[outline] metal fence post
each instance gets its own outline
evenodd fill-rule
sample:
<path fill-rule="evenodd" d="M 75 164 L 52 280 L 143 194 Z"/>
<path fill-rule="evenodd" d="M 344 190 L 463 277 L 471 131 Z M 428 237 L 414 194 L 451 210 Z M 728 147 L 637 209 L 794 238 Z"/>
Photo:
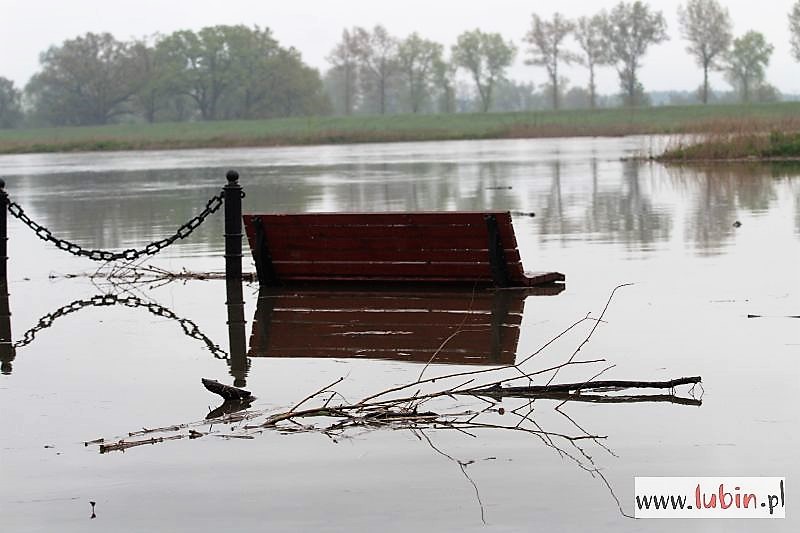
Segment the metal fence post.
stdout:
<path fill-rule="evenodd" d="M 3 204 L 0 207 L 0 230 L 0 280 L 5 281 L 7 278 L 7 240 L 7 214 L 8 198 L 7 193 L 5 190 L 5 181 L 0 178 L 0 204 Z"/>
<path fill-rule="evenodd" d="M 226 175 L 228 182 L 223 188 L 224 194 L 225 268 L 226 280 L 241 280 L 242 276 L 242 188 L 238 182 L 239 173 L 231 169 Z"/>

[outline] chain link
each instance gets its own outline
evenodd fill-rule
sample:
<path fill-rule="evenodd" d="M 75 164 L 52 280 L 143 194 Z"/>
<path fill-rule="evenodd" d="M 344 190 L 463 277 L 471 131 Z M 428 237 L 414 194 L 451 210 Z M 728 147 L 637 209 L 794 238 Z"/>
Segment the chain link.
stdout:
<path fill-rule="evenodd" d="M 172 310 L 153 302 L 148 302 L 136 296 L 121 296 L 110 294 L 94 295 L 88 299 L 81 299 L 71 302 L 52 312 L 45 315 L 39 319 L 37 325 L 25 332 L 20 340 L 14 343 L 15 348 L 27 346 L 35 339 L 37 333 L 52 326 L 55 320 L 88 307 L 103 307 L 117 305 L 122 305 L 132 308 L 143 307 L 153 315 L 177 321 L 186 335 L 202 341 L 216 359 L 229 359 L 228 354 L 203 333 L 195 323 L 188 319 L 178 317 Z"/>
<path fill-rule="evenodd" d="M 86 249 L 75 243 L 55 237 L 49 229 L 37 223 L 28 216 L 20 205 L 10 200 L 6 194 L 2 195 L 9 212 L 31 229 L 40 239 L 52 243 L 60 249 L 80 257 L 86 257 L 92 260 L 106 262 L 119 260 L 134 261 L 144 256 L 156 254 L 179 239 L 184 239 L 192 234 L 194 230 L 202 224 L 207 217 L 219 210 L 223 203 L 224 191 L 209 200 L 202 212 L 184 224 L 170 237 L 149 243 L 143 249 L 128 249 L 118 252 L 113 252 L 104 250 Z"/>

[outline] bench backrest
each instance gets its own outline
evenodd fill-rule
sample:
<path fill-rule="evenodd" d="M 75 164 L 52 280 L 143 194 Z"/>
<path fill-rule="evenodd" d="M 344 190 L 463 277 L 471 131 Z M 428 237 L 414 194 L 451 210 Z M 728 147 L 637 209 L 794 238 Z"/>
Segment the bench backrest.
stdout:
<path fill-rule="evenodd" d="M 530 284 L 523 271 L 510 214 L 506 212 L 425 212 L 419 213 L 346 213 L 260 214 L 244 215 L 245 226 L 262 283 L 278 283 L 290 281 L 394 281 L 482 283 L 503 286 L 526 286 Z"/>

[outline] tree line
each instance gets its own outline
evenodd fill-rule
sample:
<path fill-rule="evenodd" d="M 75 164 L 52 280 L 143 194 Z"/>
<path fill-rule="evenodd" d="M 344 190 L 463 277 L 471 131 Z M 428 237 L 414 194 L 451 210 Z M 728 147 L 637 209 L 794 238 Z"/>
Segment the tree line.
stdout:
<path fill-rule="evenodd" d="M 647 50 L 669 39 L 663 13 L 638 0 L 572 20 L 556 12 L 549 20 L 534 14 L 522 42 L 525 64 L 543 68 L 547 79 L 538 93 L 533 83 L 515 83 L 506 76 L 520 49 L 500 34 L 476 30 L 464 31 L 447 51 L 443 45 L 414 33 L 404 38 L 393 37 L 383 26 L 346 28 L 326 59 L 331 67 L 323 74 L 304 63 L 299 50 L 279 45 L 268 28 L 237 26 L 209 26 L 196 32 L 184 30 L 148 39 L 120 41 L 110 34 L 88 33 L 49 48 L 40 55 L 40 69 L 22 90 L 0 76 L 0 127 L 9 128 L 25 122 L 32 125 L 71 125 L 104 124 L 122 121 L 172 121 L 242 119 L 361 113 L 417 113 L 543 107 L 561 108 L 565 100 L 570 107 L 596 107 L 601 104 L 595 83 L 597 68 L 613 68 L 618 75 L 621 104 L 630 106 L 647 105 L 647 94 L 638 76 Z M 678 8 L 680 33 L 703 76 L 697 99 L 704 104 L 711 100 L 710 71 L 722 71 L 738 99 L 742 101 L 778 99 L 778 92 L 764 78 L 774 48 L 761 33 L 752 30 L 734 38 L 729 11 L 716 0 L 689 0 Z M 800 0 L 796 1 L 788 15 L 792 56 L 800 62 Z M 575 63 L 587 69 L 588 86 L 569 89 L 561 67 Z"/>

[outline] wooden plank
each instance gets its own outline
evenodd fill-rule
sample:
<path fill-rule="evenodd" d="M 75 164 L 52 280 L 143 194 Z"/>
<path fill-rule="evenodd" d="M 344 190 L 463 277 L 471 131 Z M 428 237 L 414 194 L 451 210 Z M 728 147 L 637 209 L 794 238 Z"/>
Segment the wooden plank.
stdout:
<path fill-rule="evenodd" d="M 274 261 L 273 265 L 276 275 L 280 278 L 287 278 L 311 276 L 326 276 L 343 278 L 350 277 L 381 279 L 410 278 L 423 278 L 464 279 L 468 280 L 479 279 L 491 280 L 491 275 L 488 263 L 399 263 L 377 262 L 296 262 Z"/>
<path fill-rule="evenodd" d="M 484 224 L 484 214 L 495 214 L 499 219 L 510 218 L 509 212 L 452 212 L 418 212 L 408 213 L 404 212 L 358 213 L 314 213 L 292 214 L 257 214 L 266 217 L 271 224 L 283 226 L 312 225 L 341 225 L 348 226 L 371 225 L 394 225 L 398 224 L 439 226 L 444 225 L 479 225 Z"/>
<path fill-rule="evenodd" d="M 273 227 L 266 231 L 267 240 L 272 252 L 284 248 L 292 250 L 312 250 L 323 252 L 333 249 L 340 250 L 358 250 L 373 251 L 396 250 L 416 251 L 441 250 L 488 250 L 488 237 L 461 236 L 420 238 L 421 237 L 396 235 L 380 237 L 362 237 L 355 233 L 350 237 L 327 238 L 319 238 L 311 236 L 301 239 L 281 233 L 279 229 Z"/>
<path fill-rule="evenodd" d="M 533 273 L 527 272 L 524 274 L 527 286 L 545 285 L 557 282 L 565 282 L 565 275 L 558 272 L 537 272 Z"/>
<path fill-rule="evenodd" d="M 424 254 L 419 250 L 378 249 L 374 250 L 362 249 L 342 249 L 326 247 L 311 248 L 283 247 L 272 247 L 272 258 L 277 261 L 311 261 L 316 260 L 366 262 L 372 261 L 383 262 L 417 262 L 421 260 L 437 262 L 463 262 L 484 263 L 488 262 L 488 250 L 484 249 L 468 250 L 424 250 Z M 505 250 L 506 258 L 513 263 L 521 260 L 518 250 Z"/>
<path fill-rule="evenodd" d="M 292 219 L 298 221 L 293 226 L 275 222 L 284 220 L 278 215 L 254 215 L 260 218 L 265 229 L 287 237 L 302 240 L 310 238 L 337 238 L 357 236 L 364 239 L 375 238 L 382 239 L 391 238 L 406 238 L 410 237 L 424 241 L 428 240 L 455 237 L 475 239 L 482 248 L 487 248 L 487 230 L 485 221 L 482 216 L 475 224 L 460 224 L 419 225 L 398 223 L 388 224 L 355 223 L 348 225 L 327 225 L 316 223 L 313 215 L 293 215 Z M 516 242 L 510 217 L 498 219 L 498 229 L 501 237 L 508 248 L 516 248 Z M 252 217 L 245 216 L 247 223 L 252 223 Z"/>

